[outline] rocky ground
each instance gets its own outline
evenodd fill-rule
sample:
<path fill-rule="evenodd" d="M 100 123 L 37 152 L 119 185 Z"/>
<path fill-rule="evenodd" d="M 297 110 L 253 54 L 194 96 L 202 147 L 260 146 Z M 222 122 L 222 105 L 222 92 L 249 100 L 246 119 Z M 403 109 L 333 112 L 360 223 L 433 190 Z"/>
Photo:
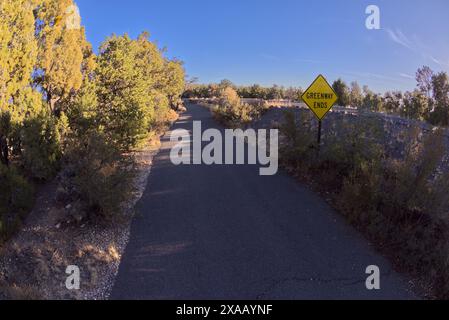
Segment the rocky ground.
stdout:
<path fill-rule="evenodd" d="M 405 143 L 409 134 L 416 129 L 419 133 L 418 137 L 419 141 L 423 141 L 424 137 L 433 131 L 435 128 L 426 122 L 402 118 L 397 116 L 386 115 L 379 113 L 361 113 L 354 111 L 349 111 L 343 108 L 335 108 L 334 112 L 330 112 L 323 121 L 323 132 L 322 139 L 325 140 L 330 131 L 335 132 L 337 136 L 344 138 L 345 134 L 344 129 L 346 123 L 358 123 L 362 126 L 366 125 L 367 121 L 375 122 L 382 130 L 379 143 L 383 144 L 386 148 L 387 156 L 395 158 L 403 158 L 405 149 Z M 284 121 L 286 111 L 293 111 L 297 120 L 307 117 L 311 118 L 312 126 L 316 126 L 317 122 L 309 109 L 296 107 L 275 107 L 271 109 L 258 120 L 251 124 L 251 127 L 257 129 L 279 127 Z M 445 129 L 444 138 L 447 152 L 441 164 L 441 170 L 449 172 L 449 130 Z"/>
<path fill-rule="evenodd" d="M 128 241 L 131 221 L 134 214 L 134 205 L 140 198 L 144 190 L 151 167 L 153 157 L 160 147 L 159 136 L 149 142 L 143 150 L 135 154 L 138 173 L 134 182 L 133 196 L 123 207 L 124 219 L 119 223 L 105 223 L 101 225 L 90 223 L 75 226 L 65 223 L 64 218 L 72 206 L 62 206 L 56 199 L 58 184 L 57 180 L 44 186 L 39 190 L 34 210 L 30 214 L 20 231 L 0 249 L 0 299 L 107 299 L 112 288 L 122 255 Z M 81 276 L 80 290 L 71 291 L 66 288 L 65 283 L 67 278 L 66 269 L 68 265 L 75 265 L 80 268 Z"/>

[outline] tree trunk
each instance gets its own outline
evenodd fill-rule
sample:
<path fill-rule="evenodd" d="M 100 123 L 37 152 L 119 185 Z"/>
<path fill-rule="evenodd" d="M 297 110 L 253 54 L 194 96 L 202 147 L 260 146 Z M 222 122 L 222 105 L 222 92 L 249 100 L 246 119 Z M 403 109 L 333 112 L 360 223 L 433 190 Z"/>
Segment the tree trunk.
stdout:
<path fill-rule="evenodd" d="M 0 160 L 4 165 L 9 166 L 9 153 L 8 142 L 5 136 L 1 136 L 0 139 Z"/>
<path fill-rule="evenodd" d="M 57 110 L 56 109 L 56 105 L 59 100 L 60 100 L 60 97 L 54 96 L 52 93 L 48 92 L 47 92 L 47 102 L 49 106 L 51 114 L 56 115 Z"/>

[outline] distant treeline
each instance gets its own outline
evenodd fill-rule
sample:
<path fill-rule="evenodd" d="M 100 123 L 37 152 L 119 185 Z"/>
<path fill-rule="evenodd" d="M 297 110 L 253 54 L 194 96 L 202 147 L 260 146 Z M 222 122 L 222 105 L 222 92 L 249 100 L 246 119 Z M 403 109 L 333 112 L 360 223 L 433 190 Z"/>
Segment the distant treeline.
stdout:
<path fill-rule="evenodd" d="M 227 80 L 223 80 L 218 84 L 192 84 L 188 86 L 183 96 L 185 98 L 216 98 L 221 95 L 221 91 L 229 87 L 230 87 L 237 91 L 240 98 L 255 99 L 272 100 L 287 99 L 285 100 L 299 101 L 303 92 L 301 88 L 290 87 L 286 88 L 281 86 L 275 85 L 271 87 L 264 87 L 257 84 L 249 86 L 238 86 Z"/>
<path fill-rule="evenodd" d="M 417 86 L 415 90 L 403 92 L 399 91 L 389 91 L 382 95 L 373 92 L 366 86 L 361 89 L 357 82 L 353 82 L 349 87 L 343 80 L 339 79 L 333 83 L 333 87 L 340 98 L 338 104 L 342 106 L 352 106 L 364 111 L 383 112 L 389 114 L 398 115 L 407 118 L 427 121 L 434 125 L 445 126 L 449 126 L 449 78 L 447 73 L 443 72 L 436 73 L 426 66 L 417 70 L 416 76 Z"/>
<path fill-rule="evenodd" d="M 416 76 L 417 86 L 415 90 L 403 92 L 399 91 L 390 91 L 383 94 L 375 93 L 366 86 L 361 87 L 357 82 L 347 83 L 340 78 L 331 84 L 339 97 L 338 106 L 351 106 L 363 111 L 382 112 L 401 116 L 407 118 L 427 121 L 434 125 L 449 126 L 449 78 L 446 72 L 436 73 L 426 66 L 417 71 Z M 301 102 L 302 88 L 285 88 L 281 86 L 263 87 L 257 84 L 250 86 L 237 86 L 228 80 L 224 80 L 217 84 L 204 85 L 194 84 L 189 85 L 184 93 L 184 98 L 210 98 L 219 97 L 221 91 L 228 87 L 232 87 L 238 94 L 242 98 L 271 100 L 284 99 Z"/>

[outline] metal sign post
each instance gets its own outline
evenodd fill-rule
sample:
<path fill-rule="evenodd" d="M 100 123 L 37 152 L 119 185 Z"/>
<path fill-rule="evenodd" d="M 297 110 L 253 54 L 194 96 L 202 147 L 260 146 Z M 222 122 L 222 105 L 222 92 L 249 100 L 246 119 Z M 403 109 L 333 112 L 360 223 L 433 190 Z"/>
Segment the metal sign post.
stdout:
<path fill-rule="evenodd" d="M 307 90 L 306 90 L 302 96 L 302 99 L 307 106 L 308 106 L 318 119 L 318 132 L 317 147 L 318 153 L 321 145 L 322 125 L 322 121 L 327 114 L 332 108 L 338 100 L 338 96 L 333 89 L 322 75 L 319 75 L 316 79 Z"/>

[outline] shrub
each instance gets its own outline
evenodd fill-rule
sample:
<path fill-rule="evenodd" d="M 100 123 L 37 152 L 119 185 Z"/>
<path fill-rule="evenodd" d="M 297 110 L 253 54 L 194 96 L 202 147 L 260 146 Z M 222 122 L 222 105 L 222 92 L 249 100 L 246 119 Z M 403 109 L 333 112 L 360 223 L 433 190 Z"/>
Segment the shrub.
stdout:
<path fill-rule="evenodd" d="M 34 201 L 34 191 L 32 186 L 28 183 L 26 179 L 21 176 L 14 167 L 7 167 L 1 164 L 0 165 L 0 241 L 4 241 L 14 232 L 28 212 L 32 209 Z"/>
<path fill-rule="evenodd" d="M 96 78 L 96 87 L 99 121 L 106 132 L 110 135 L 123 151 L 129 151 L 139 147 L 148 138 L 151 125 L 158 121 L 159 113 L 169 109 L 170 105 L 174 103 L 181 94 L 184 87 L 184 72 L 181 62 L 167 59 L 155 43 L 150 41 L 148 33 L 143 32 L 135 41 L 127 35 L 110 37 L 101 45 L 99 54 L 97 58 Z"/>
<path fill-rule="evenodd" d="M 286 111 L 284 114 L 285 119 L 280 128 L 280 131 L 284 139 L 280 150 L 282 157 L 281 162 L 282 160 L 283 165 L 290 169 L 297 171 L 299 173 L 303 173 L 310 169 L 312 161 L 316 154 L 313 150 L 316 150 L 316 140 L 312 134 L 311 123 L 311 117 L 306 113 L 301 119 L 297 120 L 293 111 Z"/>
<path fill-rule="evenodd" d="M 289 165 L 296 171 L 318 180 L 322 188 L 333 193 L 336 205 L 349 221 L 359 227 L 398 263 L 409 271 L 428 280 L 439 297 L 449 296 L 449 207 L 449 173 L 444 173 L 439 170 L 446 152 L 442 130 L 436 130 L 422 139 L 419 128 L 412 129 L 406 138 L 405 157 L 397 159 L 386 158 L 383 143 L 382 128 L 373 117 L 362 121 L 350 120 L 339 124 L 338 132 L 331 127 L 327 130 L 320 157 L 314 151 L 309 120 L 299 128 L 292 112 L 286 114 L 286 120 L 281 130 L 285 141 L 281 149 L 282 163 Z"/>
<path fill-rule="evenodd" d="M 242 103 L 240 98 L 235 90 L 231 87 L 222 88 L 219 99 L 218 105 L 213 108 L 214 116 L 221 122 L 232 127 L 240 127 L 249 123 L 261 115 L 267 108 L 266 104 L 263 102 L 253 103 L 255 104 Z"/>
<path fill-rule="evenodd" d="M 72 199 L 81 201 L 87 216 L 92 219 L 98 218 L 109 220 L 119 217 L 121 210 L 121 205 L 129 196 L 132 191 L 131 183 L 133 178 L 134 169 L 131 156 L 127 156 L 123 155 L 116 145 L 110 142 L 103 133 L 93 130 L 80 137 L 73 137 L 69 142 L 67 147 L 66 162 L 65 169 L 63 173 L 62 186 L 67 193 L 71 195 Z"/>
<path fill-rule="evenodd" d="M 177 112 L 172 109 L 167 108 L 167 109 L 161 111 L 156 114 L 158 114 L 152 126 L 151 130 L 157 133 L 160 133 L 167 129 L 171 124 L 178 120 L 179 116 Z"/>
<path fill-rule="evenodd" d="M 34 178 L 41 180 L 45 180 L 54 176 L 59 170 L 62 153 L 62 136 L 65 130 L 66 120 L 64 116 L 58 119 L 44 113 L 41 113 L 39 116 L 25 120 L 21 132 L 22 161 L 26 171 Z"/>
<path fill-rule="evenodd" d="M 284 139 L 281 146 L 282 162 L 288 167 L 303 174 L 312 174 L 319 177 L 327 188 L 341 188 L 344 177 L 349 175 L 355 170 L 361 169 L 370 162 L 379 162 L 383 159 L 384 147 L 376 141 L 381 141 L 382 129 L 377 122 L 370 119 L 360 120 L 356 122 L 349 120 L 339 124 L 338 131 L 335 126 L 331 125 L 323 131 L 323 140 L 319 151 L 317 147 L 316 130 L 316 122 L 309 113 L 301 113 L 301 119 L 295 119 L 294 111 L 286 111 L 284 122 L 280 129 Z"/>
<path fill-rule="evenodd" d="M 441 130 L 437 130 L 425 137 L 421 143 L 418 139 L 420 130 L 416 129 L 409 134 L 406 150 L 406 154 L 404 159 L 392 163 L 388 169 L 390 173 L 387 179 L 386 183 L 388 187 L 386 194 L 387 206 L 395 208 L 403 206 L 409 211 L 420 212 L 424 212 L 428 210 L 437 209 L 434 205 L 441 203 L 442 198 L 436 199 L 432 193 L 436 191 L 433 187 L 435 182 L 440 180 L 435 180 L 435 174 L 445 155 L 444 138 Z"/>
<path fill-rule="evenodd" d="M 346 177 L 352 174 L 361 174 L 369 167 L 378 167 L 383 160 L 385 154 L 385 150 L 381 141 L 384 141 L 382 124 L 375 118 L 369 118 L 351 119 L 353 118 L 345 119 L 338 124 L 338 129 L 335 124 L 332 124 L 325 134 L 320 156 L 317 167 L 317 172 L 323 172 L 326 179 L 326 185 L 331 185 L 332 188 L 341 188 L 343 182 L 342 177 Z"/>
<path fill-rule="evenodd" d="M 424 276 L 430 280 L 434 288 L 441 295 L 449 295 L 449 275 L 447 271 L 449 264 L 449 228 L 447 217 L 449 210 L 449 197 L 447 193 L 449 185 L 449 174 L 438 173 L 438 169 L 443 159 L 444 153 L 443 134 L 438 130 L 428 136 L 421 143 L 418 138 L 418 130 L 413 130 L 409 136 L 405 159 L 391 161 L 383 166 L 375 165 L 367 166 L 364 174 L 356 176 L 352 175 L 345 180 L 340 196 L 341 207 L 351 220 L 367 230 L 370 236 L 387 246 L 397 260 L 409 270 Z"/>

